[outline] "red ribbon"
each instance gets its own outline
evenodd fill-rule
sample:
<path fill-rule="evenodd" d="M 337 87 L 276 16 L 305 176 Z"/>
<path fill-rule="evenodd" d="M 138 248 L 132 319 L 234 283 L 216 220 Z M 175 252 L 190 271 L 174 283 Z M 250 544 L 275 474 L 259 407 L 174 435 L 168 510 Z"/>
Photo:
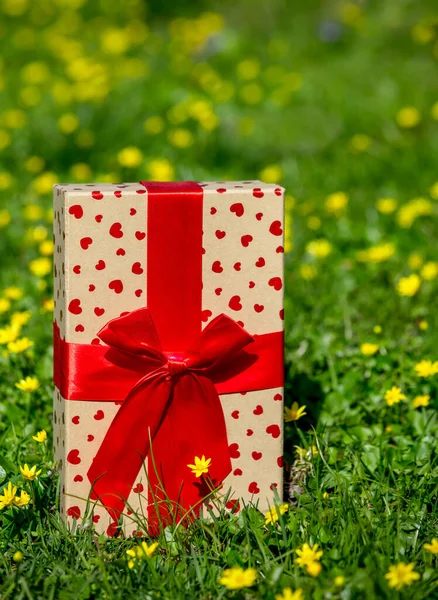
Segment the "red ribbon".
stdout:
<path fill-rule="evenodd" d="M 108 346 L 68 343 L 62 340 L 55 323 L 55 356 L 54 381 L 64 398 L 71 400 L 123 401 L 87 473 L 92 486 L 92 496 L 104 505 L 114 520 L 118 520 L 145 460 L 149 459 L 148 477 L 154 498 L 159 503 L 165 496 L 180 508 L 173 516 L 198 505 L 210 490 L 191 473 L 187 465 L 200 455 L 212 458 L 208 476 L 215 485 L 220 485 L 231 470 L 226 427 L 219 394 L 280 387 L 283 383 L 283 332 L 252 336 L 227 315 L 218 315 L 201 332 L 202 270 L 202 188 L 195 183 L 163 184 L 141 182 L 148 188 L 147 307 L 127 313 L 107 323 L 97 336 Z M 153 502 L 149 507 L 149 520 L 157 517 Z M 163 516 L 170 511 L 160 507 L 158 512 Z"/>

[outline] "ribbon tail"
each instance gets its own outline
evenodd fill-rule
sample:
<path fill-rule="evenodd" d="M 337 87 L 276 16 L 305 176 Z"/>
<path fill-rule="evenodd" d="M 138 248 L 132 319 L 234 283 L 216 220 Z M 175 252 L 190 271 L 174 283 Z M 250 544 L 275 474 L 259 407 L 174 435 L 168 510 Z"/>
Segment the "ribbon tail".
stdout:
<path fill-rule="evenodd" d="M 138 475 L 150 450 L 150 445 L 166 416 L 171 390 L 171 382 L 166 375 L 165 371 L 159 369 L 147 375 L 133 388 L 126 398 L 111 424 L 101 445 L 88 471 L 87 476 L 92 486 L 91 498 L 97 500 L 105 506 L 114 521 L 118 521 Z"/>
<path fill-rule="evenodd" d="M 156 471 L 150 468 L 149 473 L 152 495 L 148 509 L 150 534 L 156 534 L 160 524 L 157 519 L 164 525 L 179 520 L 190 511 L 198 514 L 204 499 L 210 494 L 212 489 L 220 486 L 231 470 L 226 427 L 221 402 L 213 384 L 209 378 L 192 373 L 188 373 L 176 381 L 167 414 L 153 440 L 152 449 Z M 211 458 L 209 472 L 198 479 L 187 465 L 194 463 L 194 456 Z"/>

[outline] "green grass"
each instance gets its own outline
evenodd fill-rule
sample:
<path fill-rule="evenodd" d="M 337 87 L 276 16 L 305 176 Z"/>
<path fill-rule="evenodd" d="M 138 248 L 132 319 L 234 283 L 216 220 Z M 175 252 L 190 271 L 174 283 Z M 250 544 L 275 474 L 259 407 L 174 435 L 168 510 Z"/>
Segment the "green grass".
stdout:
<path fill-rule="evenodd" d="M 0 491 L 10 480 L 33 494 L 28 508 L 0 510 L 0 599 L 111 599 L 274 598 L 286 587 L 303 590 L 304 598 L 437 598 L 437 558 L 422 547 L 438 536 L 437 377 L 418 378 L 413 366 L 424 359 L 437 360 L 437 277 L 424 279 L 421 263 L 438 262 L 437 190 L 430 190 L 438 178 L 438 121 L 436 73 L 438 58 L 438 14 L 433 1 L 393 0 L 377 3 L 255 1 L 151 4 L 149 10 L 140 2 L 8 1 L 1 3 L 0 142 L 0 298 L 9 286 L 18 286 L 24 294 L 0 315 L 0 337 L 15 311 L 30 311 L 31 317 L 20 333 L 34 341 L 33 349 L 15 355 L 0 346 Z M 286 259 L 286 404 L 306 405 L 306 416 L 286 425 L 285 458 L 293 492 L 290 509 L 275 526 L 265 526 L 264 516 L 251 506 L 235 516 L 210 517 L 195 523 L 189 530 L 169 528 L 158 538 L 159 548 L 151 559 L 127 569 L 126 551 L 137 541 L 98 537 L 81 528 L 73 537 L 61 522 L 57 511 L 58 479 L 50 448 L 31 439 L 42 427 L 51 433 L 51 312 L 44 307 L 52 292 L 51 275 L 35 276 L 28 265 L 41 254 L 40 240 L 51 237 L 50 188 L 53 181 L 135 181 L 166 172 L 177 179 L 218 180 L 275 176 L 287 188 L 288 240 Z M 236 565 L 255 568 L 259 576 L 254 586 L 233 593 L 217 582 L 223 569 Z M 295 563 L 296 551 L 303 543 L 318 544 L 323 551 L 321 575 L 313 578 Z M 390 589 L 384 575 L 398 562 L 413 563 L 422 578 L 398 592 Z M 402 227 L 399 209 L 418 196 L 427 199 L 427 213 Z M 359 251 L 385 243 L 394 244 L 393 255 L 378 263 L 360 261 Z M 412 297 L 400 296 L 396 287 L 399 279 L 419 272 L 422 285 Z M 118 152 L 132 145 L 142 150 L 141 162 L 133 169 L 119 164 Z M 399 126 L 395 115 L 405 106 L 418 108 L 420 120 L 412 129 Z M 347 207 L 337 214 L 326 210 L 325 197 L 339 190 L 349 195 Z M 322 238 L 329 240 L 332 249 L 326 258 L 314 258 L 307 250 L 308 242 Z M 38 464 L 43 473 L 32 486 L 20 477 L 19 464 Z M 42 385 L 33 393 L 20 392 L 14 384 L 27 375 L 38 377 Z M 71 134 L 59 130 L 58 119 L 67 113 L 77 114 L 80 124 Z M 405 393 L 406 401 L 387 407 L 383 394 L 394 385 Z M 386 215 L 376 209 L 377 199 L 392 196 L 399 204 L 396 212 Z M 175 147 L 175 128 L 190 131 L 194 142 L 186 148 Z M 109 44 L 121 43 L 122 53 L 109 55 L 105 30 L 123 29 Z M 153 135 L 142 124 L 150 116 L 161 117 L 163 130 Z M 366 358 L 359 349 L 363 342 L 378 343 L 379 352 Z M 360 133 L 369 137 L 366 150 L 355 149 L 351 138 Z M 414 396 L 430 394 L 429 407 L 413 409 Z M 23 209 L 29 205 L 43 208 L 33 221 Z M 224 16 L 224 23 L 213 16 L 198 18 L 204 9 Z M 345 584 L 335 587 L 334 578 L 343 575 Z M 206 34 L 193 43 L 191 31 Z M 16 551 L 23 552 L 23 561 L 13 561 Z M 256 78 L 244 81 L 238 73 L 251 74 Z M 25 64 L 39 62 L 30 74 Z M 300 459 L 295 446 L 306 448 Z"/>

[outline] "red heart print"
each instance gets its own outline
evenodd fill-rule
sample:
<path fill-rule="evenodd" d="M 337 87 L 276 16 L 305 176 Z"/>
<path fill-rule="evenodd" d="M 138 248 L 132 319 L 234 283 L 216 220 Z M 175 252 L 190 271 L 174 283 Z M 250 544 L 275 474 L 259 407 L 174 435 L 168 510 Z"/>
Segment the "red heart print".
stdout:
<path fill-rule="evenodd" d="M 144 189 L 140 189 L 136 190 L 136 193 L 139 194 L 145 194 L 146 192 L 146 190 Z"/>
<path fill-rule="evenodd" d="M 83 209 L 81 205 L 71 205 L 69 209 L 69 214 L 73 215 L 76 219 L 81 219 L 83 215 Z"/>
<path fill-rule="evenodd" d="M 203 310 L 201 313 L 201 320 L 204 322 L 208 321 L 209 317 L 211 317 L 212 313 L 210 310 Z"/>
<path fill-rule="evenodd" d="M 122 226 L 120 222 L 116 222 L 111 225 L 111 226 L 109 230 L 110 235 L 115 238 L 119 238 L 123 237 L 123 233 Z"/>
<path fill-rule="evenodd" d="M 272 436 L 273 438 L 277 438 L 280 436 L 281 432 L 279 425 L 273 424 L 271 425 L 270 425 L 266 428 L 266 432 Z"/>
<path fill-rule="evenodd" d="M 80 274 L 81 270 L 81 266 L 79 265 L 75 265 L 72 270 L 76 274 Z"/>
<path fill-rule="evenodd" d="M 248 487 L 248 492 L 252 494 L 257 494 L 261 491 L 260 490 L 258 487 L 257 482 L 251 482 Z"/>
<path fill-rule="evenodd" d="M 132 273 L 137 274 L 139 275 L 143 273 L 143 269 L 140 262 L 135 262 L 132 266 Z"/>
<path fill-rule="evenodd" d="M 256 214 L 256 218 L 258 221 L 262 221 L 261 220 L 263 217 L 263 213 L 260 212 Z"/>
<path fill-rule="evenodd" d="M 216 273 L 220 273 L 223 272 L 223 268 L 220 261 L 215 261 L 212 266 L 212 271 Z"/>
<path fill-rule="evenodd" d="M 215 289 L 215 293 L 218 297 L 221 294 L 222 290 L 222 288 L 217 288 Z"/>
<path fill-rule="evenodd" d="M 215 191 L 217 191 L 217 193 L 225 193 L 227 190 L 224 188 L 219 188 Z"/>
<path fill-rule="evenodd" d="M 276 194 L 274 195 L 281 196 L 282 194 L 282 189 L 280 188 L 275 188 L 274 193 Z"/>
<path fill-rule="evenodd" d="M 233 444 L 229 445 L 229 454 L 230 458 L 239 458 L 240 456 L 239 445 L 236 443 L 231 443 Z"/>
<path fill-rule="evenodd" d="M 253 433 L 254 433 L 252 429 L 247 429 L 246 435 L 249 437 L 253 435 Z"/>
<path fill-rule="evenodd" d="M 95 290 L 95 286 L 94 284 L 90 284 L 88 289 L 89 289 L 90 292 L 93 292 Z"/>
<path fill-rule="evenodd" d="M 257 198 L 262 198 L 264 196 L 264 192 L 259 188 L 254 188 L 252 192 L 253 196 Z"/>
<path fill-rule="evenodd" d="M 216 214 L 217 210 L 215 207 L 211 207 L 210 210 L 210 214 L 212 215 Z"/>
<path fill-rule="evenodd" d="M 240 311 L 242 308 L 241 300 L 240 296 L 236 295 L 232 297 L 229 302 L 229 306 L 232 310 L 236 311 Z"/>
<path fill-rule="evenodd" d="M 233 267 L 236 271 L 240 271 L 241 269 L 241 264 L 240 262 L 236 262 L 233 266 Z"/>
<path fill-rule="evenodd" d="M 133 492 L 136 493 L 140 493 L 144 491 L 144 487 L 141 483 L 137 483 L 135 487 L 133 488 Z"/>
<path fill-rule="evenodd" d="M 130 216 L 132 216 L 136 214 L 137 212 L 135 208 L 130 208 Z"/>
<path fill-rule="evenodd" d="M 281 401 L 283 398 L 281 394 L 278 393 L 274 395 L 274 401 Z"/>
<path fill-rule="evenodd" d="M 218 239 L 223 239 L 225 237 L 226 233 L 225 231 L 217 230 L 216 230 L 215 234 Z"/>
<path fill-rule="evenodd" d="M 103 217 L 103 215 L 99 214 L 95 216 L 95 220 L 98 224 L 99 223 L 102 221 Z"/>
<path fill-rule="evenodd" d="M 281 309 L 279 312 L 280 319 L 283 320 L 284 320 L 284 309 Z"/>
<path fill-rule="evenodd" d="M 135 292 L 136 297 L 140 297 L 142 295 L 143 291 L 142 289 L 137 289 Z"/>
<path fill-rule="evenodd" d="M 103 198 L 103 194 L 99 191 L 93 191 L 92 194 L 93 199 L 97 200 L 101 200 Z"/>
<path fill-rule="evenodd" d="M 251 241 L 253 241 L 253 236 L 252 236 L 248 234 L 241 237 L 241 243 L 243 247 L 248 247 Z"/>
<path fill-rule="evenodd" d="M 238 468 L 233 471 L 233 475 L 237 476 L 241 476 L 243 473 L 241 469 L 239 468 Z"/>
<path fill-rule="evenodd" d="M 71 300 L 68 306 L 68 311 L 73 314 L 77 315 L 81 313 L 82 313 L 82 309 L 80 305 L 80 299 L 74 299 L 72 300 Z"/>
<path fill-rule="evenodd" d="M 87 250 L 89 246 L 93 243 L 93 241 L 91 237 L 85 237 L 80 240 L 80 245 L 82 249 Z"/>
<path fill-rule="evenodd" d="M 101 260 L 100 259 L 96 265 L 95 264 L 95 269 L 97 270 L 101 270 L 105 269 L 106 265 L 105 261 Z"/>
<path fill-rule="evenodd" d="M 94 435 L 90 434 L 87 437 L 87 441 L 90 442 L 92 442 L 94 439 Z"/>
<path fill-rule="evenodd" d="M 254 306 L 254 310 L 258 313 L 262 312 L 264 309 L 264 305 L 256 304 Z"/>
<path fill-rule="evenodd" d="M 77 449 L 73 449 L 68 453 L 67 458 L 67 462 L 71 464 L 76 465 L 81 463 L 81 459 L 79 455 L 79 450 Z"/>
<path fill-rule="evenodd" d="M 78 332 L 84 332 L 84 326 L 82 324 L 78 324 L 75 328 L 75 331 Z"/>
<path fill-rule="evenodd" d="M 91 344 L 94 345 L 100 345 L 101 342 L 99 338 L 94 338 L 91 340 Z"/>
<path fill-rule="evenodd" d="M 283 232 L 282 228 L 281 227 L 281 222 L 278 220 L 272 222 L 269 229 L 270 233 L 276 236 L 281 236 Z"/>
<path fill-rule="evenodd" d="M 240 325 L 243 329 L 244 327 L 244 322 L 239 320 L 238 322 L 237 320 L 238 325 Z M 242 395 L 244 394 L 242 391 Z"/>
<path fill-rule="evenodd" d="M 284 461 L 283 456 L 281 456 L 277 458 L 277 463 L 278 467 L 282 468 L 284 463 Z"/>
<path fill-rule="evenodd" d="M 100 307 L 95 307 L 94 310 L 95 315 L 99 317 L 103 315 L 105 313 L 105 309 Z"/>
<path fill-rule="evenodd" d="M 257 461 L 261 459 L 262 458 L 262 454 L 261 452 L 253 451 L 252 454 L 252 458 Z"/>
<path fill-rule="evenodd" d="M 120 294 L 123 290 L 123 284 L 121 280 L 112 280 L 108 285 L 109 289 L 113 290 L 116 294 Z"/>
<path fill-rule="evenodd" d="M 252 289 L 255 287 L 255 282 L 251 281 L 249 283 L 249 288 Z"/>
<path fill-rule="evenodd" d="M 255 409 L 253 410 L 253 414 L 255 415 L 259 415 L 263 414 L 263 407 L 261 405 L 257 405 Z"/>
<path fill-rule="evenodd" d="M 240 411 L 238 410 L 236 410 L 231 413 L 232 418 L 237 419 L 239 418 Z"/>
<path fill-rule="evenodd" d="M 72 506 L 67 509 L 66 514 L 71 517 L 75 519 L 79 519 L 81 515 L 81 512 L 79 507 L 77 506 Z"/>
<path fill-rule="evenodd" d="M 230 211 L 236 215 L 237 217 L 241 217 L 244 213 L 244 208 L 242 204 L 243 203 L 235 203 L 230 206 Z"/>
<path fill-rule="evenodd" d="M 93 518 L 92 516 L 93 523 L 97 523 L 100 519 L 100 515 L 93 515 Z"/>
<path fill-rule="evenodd" d="M 144 232 L 136 231 L 135 234 L 136 239 L 140 241 L 144 239 L 146 235 L 146 233 Z"/>
<path fill-rule="evenodd" d="M 74 482 L 81 482 L 83 481 L 83 477 L 80 475 L 76 475 L 74 478 Z"/>
<path fill-rule="evenodd" d="M 278 291 L 282 289 L 283 285 L 282 283 L 282 279 L 279 277 L 273 277 L 268 281 L 268 285 L 274 288 L 274 290 Z"/>
<path fill-rule="evenodd" d="M 126 253 L 124 249 L 123 248 L 119 248 L 118 250 L 117 248 L 116 255 L 119 256 L 124 256 Z"/>
<path fill-rule="evenodd" d="M 272 483 L 270 486 L 270 488 L 272 491 L 278 487 L 278 483 Z"/>
<path fill-rule="evenodd" d="M 117 522 L 112 522 L 108 527 L 106 531 L 106 532 L 109 537 L 116 537 L 119 532 L 119 526 Z"/>
<path fill-rule="evenodd" d="M 238 499 L 234 499 L 227 501 L 225 505 L 227 509 L 229 509 L 232 513 L 236 513 L 240 511 L 240 503 Z"/>
<path fill-rule="evenodd" d="M 122 192 L 119 190 L 115 191 L 114 190 L 114 195 L 118 198 L 120 198 L 122 196 Z"/>
<path fill-rule="evenodd" d="M 276 250 L 276 253 L 284 253 L 284 249 L 283 246 L 278 246 Z"/>
<path fill-rule="evenodd" d="M 102 420 L 104 417 L 104 413 L 103 411 L 99 409 L 94 416 L 94 419 L 97 420 Z"/>
<path fill-rule="evenodd" d="M 80 418 L 80 417 L 76 415 L 72 419 L 72 423 L 75 424 L 79 424 Z"/>
<path fill-rule="evenodd" d="M 266 265 L 265 260 L 263 257 L 259 257 L 255 264 L 257 268 L 258 267 L 260 268 Z"/>

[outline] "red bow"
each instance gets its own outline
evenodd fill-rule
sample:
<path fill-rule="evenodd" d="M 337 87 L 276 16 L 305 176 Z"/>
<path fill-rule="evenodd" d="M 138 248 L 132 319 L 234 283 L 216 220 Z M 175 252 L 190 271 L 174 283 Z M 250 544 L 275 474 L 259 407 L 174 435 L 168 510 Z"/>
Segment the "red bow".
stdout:
<path fill-rule="evenodd" d="M 213 319 L 185 353 L 178 355 L 162 352 L 158 335 L 148 308 L 142 308 L 110 321 L 97 335 L 109 346 L 105 358 L 119 367 L 131 369 L 144 374 L 129 392 L 108 430 L 88 472 L 88 478 L 93 485 L 92 498 L 99 500 L 117 521 L 146 459 L 152 450 L 151 461 L 155 474 L 148 472 L 148 478 L 158 480 L 165 490 L 167 497 L 185 509 L 197 505 L 208 493 L 208 488 L 190 472 L 188 464 L 193 463 L 194 457 L 204 455 L 212 460 L 208 476 L 215 485 L 219 485 L 231 471 L 226 428 L 220 399 L 214 385 L 248 368 L 258 357 L 242 350 L 255 339 L 232 319 L 222 314 Z M 159 489 L 152 491 L 159 495 Z"/>

